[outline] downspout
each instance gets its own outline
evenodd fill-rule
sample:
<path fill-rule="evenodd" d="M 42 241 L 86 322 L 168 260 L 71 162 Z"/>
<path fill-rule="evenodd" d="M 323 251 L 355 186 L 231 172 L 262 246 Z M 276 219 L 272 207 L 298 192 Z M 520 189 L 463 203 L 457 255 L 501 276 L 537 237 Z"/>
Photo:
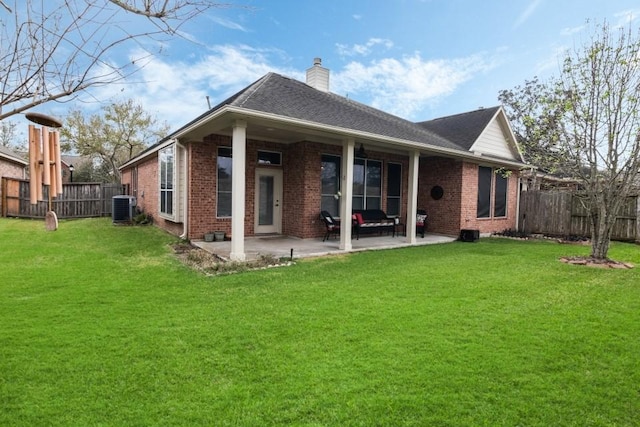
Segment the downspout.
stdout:
<path fill-rule="evenodd" d="M 515 231 L 519 233 L 520 212 L 520 203 L 522 190 L 522 186 L 521 177 L 519 173 L 518 179 L 517 190 L 518 188 L 517 195 L 516 214 Z"/>
<path fill-rule="evenodd" d="M 179 238 L 184 240 L 188 240 L 188 216 L 189 212 L 188 205 L 188 192 L 189 178 L 188 157 L 187 148 L 183 145 L 176 138 L 176 145 L 181 149 L 183 153 L 184 183 L 182 194 L 183 204 L 182 202 L 183 214 L 183 231 Z"/>

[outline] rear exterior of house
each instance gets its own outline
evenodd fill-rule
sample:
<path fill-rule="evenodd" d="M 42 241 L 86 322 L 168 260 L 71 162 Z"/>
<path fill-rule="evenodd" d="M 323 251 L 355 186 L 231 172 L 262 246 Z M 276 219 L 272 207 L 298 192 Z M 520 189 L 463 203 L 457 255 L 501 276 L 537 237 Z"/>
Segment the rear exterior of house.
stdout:
<path fill-rule="evenodd" d="M 260 234 L 256 229 L 256 195 L 261 190 L 255 176 L 281 176 L 282 193 L 281 204 L 281 225 L 270 232 L 303 238 L 322 237 L 325 230 L 319 216 L 320 208 L 328 208 L 334 216 L 339 217 L 338 210 L 331 202 L 337 192 L 323 193 L 323 188 L 335 188 L 337 179 L 331 175 L 323 180 L 323 167 L 333 167 L 340 159 L 340 147 L 303 141 L 292 144 L 283 144 L 249 140 L 247 148 L 245 236 Z M 461 229 L 478 229 L 483 234 L 515 227 L 518 189 L 518 175 L 515 171 L 506 180 L 505 210 L 494 212 L 492 204 L 496 199 L 495 181 L 489 185 L 489 214 L 478 215 L 478 183 L 481 166 L 485 174 L 492 171 L 491 167 L 443 157 L 420 158 L 420 172 L 418 180 L 418 208 L 428 211 L 428 232 L 457 235 Z M 227 208 L 224 201 L 224 178 L 218 171 L 228 160 L 224 157 L 230 146 L 229 137 L 210 137 L 206 142 L 189 144 L 187 157 L 198 160 L 189 162 L 188 206 L 190 221 L 187 239 L 202 239 L 204 234 L 216 230 L 231 235 L 231 215 L 223 213 Z M 370 171 L 381 170 L 380 191 L 369 197 L 367 207 L 378 206 L 389 215 L 398 216 L 406 223 L 408 157 L 371 151 L 366 160 Z M 157 225 L 176 235 L 183 233 L 183 223 L 165 219 L 160 213 L 158 204 L 159 182 L 158 156 L 152 156 L 135 167 L 123 171 L 122 182 L 130 185 L 132 195 L 136 196 L 138 208 L 153 215 Z M 258 152 L 277 153 L 281 158 L 281 165 L 265 165 L 258 162 Z M 443 195 L 437 200 L 431 196 L 431 189 L 437 186 L 441 187 Z M 495 179 L 504 180 L 501 176 L 490 176 Z"/>
<path fill-rule="evenodd" d="M 317 61 L 308 73 L 307 84 L 270 73 L 128 162 L 122 168 L 122 182 L 129 185 L 131 195 L 136 196 L 138 208 L 152 215 L 157 225 L 184 238 L 196 240 L 213 231 L 224 231 L 228 237 L 280 234 L 302 238 L 322 237 L 326 230 L 318 214 L 323 209 L 340 218 L 357 209 L 380 209 L 395 217 L 413 234 L 416 208 L 428 211 L 427 232 L 456 235 L 463 229 L 478 229 L 482 234 L 516 227 L 518 192 L 518 171 L 524 165 L 503 110 L 497 107 L 422 123 L 412 123 L 328 92 L 328 73 Z"/>

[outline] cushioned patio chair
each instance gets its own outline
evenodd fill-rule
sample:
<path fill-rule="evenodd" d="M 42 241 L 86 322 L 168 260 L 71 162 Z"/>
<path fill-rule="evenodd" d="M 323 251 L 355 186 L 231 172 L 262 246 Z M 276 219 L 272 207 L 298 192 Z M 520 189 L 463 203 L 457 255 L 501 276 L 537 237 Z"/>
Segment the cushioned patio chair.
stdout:
<path fill-rule="evenodd" d="M 425 210 L 417 210 L 416 219 L 416 233 L 421 235 L 422 238 L 424 238 L 425 234 L 427 218 L 427 214 Z"/>
<path fill-rule="evenodd" d="M 340 235 L 340 221 L 334 219 L 328 211 L 323 210 L 320 214 L 320 217 L 324 224 L 326 228 L 326 232 L 323 238 L 323 242 L 327 240 L 331 235 Z"/>

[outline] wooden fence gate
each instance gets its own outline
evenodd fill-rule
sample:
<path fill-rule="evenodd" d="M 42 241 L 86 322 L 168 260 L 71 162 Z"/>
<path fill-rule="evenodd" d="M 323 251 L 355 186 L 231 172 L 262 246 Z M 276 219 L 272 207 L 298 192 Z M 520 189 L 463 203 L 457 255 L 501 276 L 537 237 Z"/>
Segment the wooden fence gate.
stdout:
<path fill-rule="evenodd" d="M 518 231 L 533 234 L 543 234 L 553 236 L 590 236 L 590 228 L 588 212 L 584 208 L 580 202 L 580 194 L 568 191 L 526 191 L 521 193 L 519 223 Z M 640 240 L 639 221 L 640 212 L 638 202 L 638 196 L 634 195 L 629 197 L 622 207 L 616 219 L 612 236 L 612 240 L 629 241 L 635 241 Z"/>
<path fill-rule="evenodd" d="M 74 218 L 111 216 L 113 196 L 125 194 L 125 187 L 119 184 L 85 183 L 64 183 L 63 188 L 63 194 L 52 199 L 51 209 L 56 212 L 57 218 Z M 46 213 L 49 209 L 48 194 L 48 186 L 43 188 L 43 198 L 47 201 L 38 201 L 36 205 L 30 205 L 29 181 L 10 178 L 2 178 L 2 189 L 1 212 L 3 217 L 44 218 Z"/>

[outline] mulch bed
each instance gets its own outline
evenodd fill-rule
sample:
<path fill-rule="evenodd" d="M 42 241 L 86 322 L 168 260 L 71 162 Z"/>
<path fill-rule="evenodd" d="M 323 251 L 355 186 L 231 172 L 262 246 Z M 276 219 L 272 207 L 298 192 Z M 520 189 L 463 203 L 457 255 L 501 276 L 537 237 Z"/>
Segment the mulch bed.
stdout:
<path fill-rule="evenodd" d="M 634 268 L 634 265 L 630 263 L 620 262 L 608 259 L 602 260 L 597 259 L 589 257 L 584 257 L 575 256 L 571 257 L 561 257 L 560 260 L 562 262 L 573 265 L 580 265 L 599 268 L 624 269 L 629 269 Z"/>
<path fill-rule="evenodd" d="M 229 274 L 260 269 L 291 265 L 294 263 L 290 260 L 278 259 L 268 255 L 261 256 L 256 260 L 242 262 L 228 261 L 212 253 L 185 242 L 173 244 L 172 246 L 174 253 L 181 262 L 187 266 L 206 275 L 212 275 Z"/>

